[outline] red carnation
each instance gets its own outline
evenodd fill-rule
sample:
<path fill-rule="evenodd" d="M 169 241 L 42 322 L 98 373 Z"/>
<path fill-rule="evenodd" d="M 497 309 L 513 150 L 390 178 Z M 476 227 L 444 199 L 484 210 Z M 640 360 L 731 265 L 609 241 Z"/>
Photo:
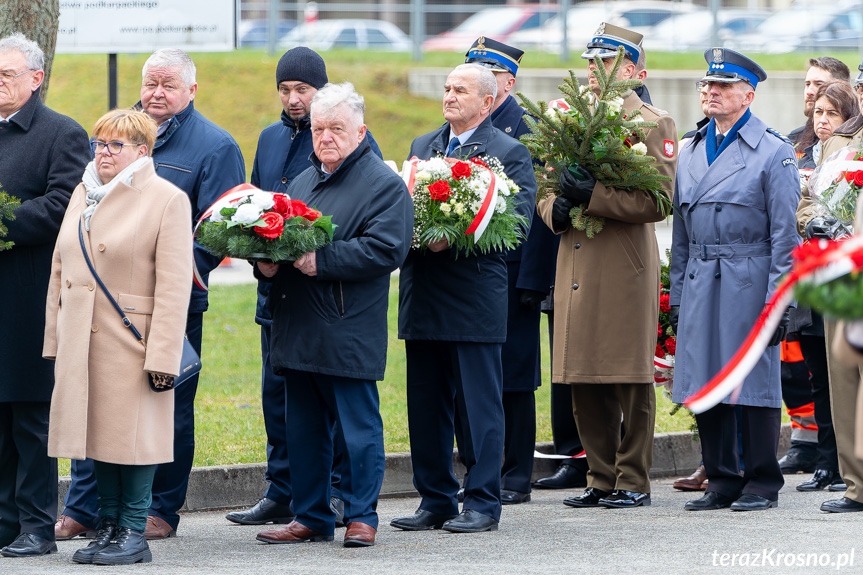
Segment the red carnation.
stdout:
<path fill-rule="evenodd" d="M 449 184 L 442 180 L 438 180 L 429 186 L 428 188 L 431 199 L 441 201 L 446 201 L 451 195 Z"/>
<path fill-rule="evenodd" d="M 675 355 L 676 351 L 676 337 L 670 337 L 665 340 L 665 347 L 669 354 Z"/>
<path fill-rule="evenodd" d="M 661 344 L 657 343 L 655 350 L 655 357 L 664 358 L 665 354 L 665 352 Z"/>
<path fill-rule="evenodd" d="M 286 195 L 282 194 L 274 194 L 274 202 L 273 211 L 277 212 L 284 217 L 288 217 L 289 207 L 289 201 Z"/>
<path fill-rule="evenodd" d="M 670 311 L 670 294 L 660 294 L 660 301 L 659 310 L 664 313 Z"/>
<path fill-rule="evenodd" d="M 257 234 L 267 239 L 271 240 L 280 237 L 283 231 L 284 223 L 284 218 L 277 212 L 272 211 L 263 214 L 262 219 L 264 223 L 263 225 L 260 224 L 256 225 L 254 229 Z"/>
<path fill-rule="evenodd" d="M 863 186 L 863 170 L 859 170 L 853 173 L 853 183 L 858 186 Z"/>
<path fill-rule="evenodd" d="M 472 169 L 468 163 L 461 161 L 457 161 L 451 168 L 451 173 L 453 178 L 457 180 L 463 179 L 468 177 L 472 174 Z"/>

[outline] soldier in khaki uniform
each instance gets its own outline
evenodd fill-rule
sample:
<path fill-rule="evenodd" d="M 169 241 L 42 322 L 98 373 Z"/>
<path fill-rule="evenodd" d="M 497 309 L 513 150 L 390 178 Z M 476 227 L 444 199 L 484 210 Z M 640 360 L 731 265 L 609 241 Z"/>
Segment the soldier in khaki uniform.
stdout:
<path fill-rule="evenodd" d="M 566 172 L 561 177 L 561 196 L 543 198 L 537 206 L 542 219 L 561 237 L 557 263 L 555 299 L 555 323 L 552 382 L 571 384 L 574 418 L 588 458 L 588 487 L 583 496 L 565 499 L 567 506 L 627 508 L 650 504 L 649 470 L 651 466 L 656 402 L 653 384 L 653 358 L 657 337 L 660 261 L 653 223 L 664 219 L 650 192 L 618 190 L 598 182 L 582 167 L 578 168 L 584 180 L 577 181 Z M 661 174 L 674 178 L 677 158 L 677 131 L 673 119 L 665 112 L 644 103 L 633 91 L 625 97 L 623 107 L 628 112 L 638 109 L 646 121 L 659 124 L 646 132 L 646 145 Z M 601 62 L 609 71 L 619 46 L 623 46 L 627 56 L 618 71 L 618 79 L 634 78 L 638 61 L 644 57 L 640 46 L 642 35 L 611 25 L 602 24 L 583 55 L 591 72 Z M 592 239 L 570 226 L 568 212 L 576 204 L 586 205 L 586 214 L 606 218 L 604 229 Z M 674 181 L 667 181 L 663 190 L 671 197 Z M 591 73 L 590 88 L 598 92 L 598 84 Z"/>
<path fill-rule="evenodd" d="M 829 382 L 833 422 L 838 452 L 840 473 L 847 487 L 844 497 L 825 501 L 819 509 L 828 512 L 854 512 L 863 511 L 863 462 L 860 458 L 863 454 L 863 417 L 858 407 L 861 372 L 861 365 L 852 360 L 861 352 L 851 348 L 846 341 L 841 323 L 837 326 L 835 322 L 825 320 L 825 331 L 827 339 Z M 825 143 L 821 156 L 822 162 L 835 152 L 846 146 L 863 146 L 863 116 L 858 116 L 836 129 L 832 138 Z M 804 192 L 796 214 L 798 231 L 808 238 L 823 232 L 825 225 L 824 218 L 817 216 L 808 193 Z M 858 68 L 860 72 L 854 83 L 858 94 L 861 98 L 861 110 L 863 110 L 863 63 Z M 861 223 L 859 203 L 856 228 L 859 234 Z M 855 456 L 855 427 L 857 431 L 857 453 Z"/>

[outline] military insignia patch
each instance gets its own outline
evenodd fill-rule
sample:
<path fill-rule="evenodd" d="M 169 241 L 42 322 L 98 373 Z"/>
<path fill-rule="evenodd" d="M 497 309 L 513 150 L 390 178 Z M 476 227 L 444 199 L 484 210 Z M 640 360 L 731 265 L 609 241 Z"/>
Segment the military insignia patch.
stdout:
<path fill-rule="evenodd" d="M 670 158 L 674 156 L 674 142 L 670 140 L 664 140 L 663 152 L 666 156 Z"/>

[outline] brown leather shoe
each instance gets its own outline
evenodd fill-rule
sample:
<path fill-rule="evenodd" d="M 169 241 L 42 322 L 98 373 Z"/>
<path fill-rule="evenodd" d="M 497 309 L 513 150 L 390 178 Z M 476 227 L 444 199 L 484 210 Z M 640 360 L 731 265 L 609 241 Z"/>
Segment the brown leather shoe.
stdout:
<path fill-rule="evenodd" d="M 171 537 L 176 537 L 176 531 L 165 521 L 159 517 L 150 515 L 148 515 L 146 524 L 145 535 L 146 539 L 150 540 L 157 539 L 163 539 Z"/>
<path fill-rule="evenodd" d="M 683 491 L 704 491 L 708 485 L 708 481 L 704 465 L 702 464 L 689 477 L 676 479 L 673 484 L 673 488 Z"/>
<path fill-rule="evenodd" d="M 55 525 L 55 540 L 69 540 L 79 536 L 90 539 L 95 538 L 96 530 L 85 526 L 65 514 L 61 514 L 58 519 Z"/>
<path fill-rule="evenodd" d="M 256 539 L 265 543 L 272 544 L 281 544 L 307 542 L 320 542 L 333 540 L 333 535 L 323 535 L 310 529 L 296 521 L 293 521 L 286 526 L 278 529 L 265 531 L 258 533 Z"/>
<path fill-rule="evenodd" d="M 376 530 L 368 524 L 358 521 L 348 523 L 344 539 L 344 547 L 362 547 L 373 546 L 375 542 Z"/>

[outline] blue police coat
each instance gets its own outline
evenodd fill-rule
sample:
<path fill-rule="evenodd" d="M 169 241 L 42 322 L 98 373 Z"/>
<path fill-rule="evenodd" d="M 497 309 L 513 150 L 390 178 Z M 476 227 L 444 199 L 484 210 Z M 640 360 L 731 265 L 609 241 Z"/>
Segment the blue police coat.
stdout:
<path fill-rule="evenodd" d="M 410 250 L 400 272 L 399 309 L 399 338 L 410 340 L 427 340 L 502 343 L 507 339 L 507 274 L 504 254 L 499 252 L 468 256 L 447 249 L 440 252 Z M 500 159 L 506 174 L 520 187 L 515 209 L 530 220 L 535 209 L 536 185 L 530 154 L 525 146 L 493 127 L 490 116 L 482 122 L 470 139 L 459 148 L 460 155 L 466 158 L 486 155 Z M 413 141 L 408 157 L 428 159 L 437 155 L 445 155 L 450 130 L 447 122 L 440 128 Z"/>
<path fill-rule="evenodd" d="M 528 290 L 548 294 L 554 282 L 559 237 L 550 230 L 534 210 L 530 231 L 527 239 L 515 249 L 507 252 L 505 258 L 507 263 L 509 286 L 508 320 L 507 339 L 502 350 L 504 391 L 532 391 L 542 385 L 538 367 L 540 360 L 539 331 L 535 328 L 537 310 L 526 308 L 519 303 L 519 290 Z M 492 126 L 517 139 L 531 131 L 524 118 L 528 113 L 509 95 L 506 100 L 491 114 Z"/>
<path fill-rule="evenodd" d="M 732 357 L 748 334 L 782 274 L 790 271 L 790 252 L 798 243 L 795 214 L 800 196 L 799 176 L 793 148 L 788 142 L 768 129 L 765 123 L 753 115 L 739 128 L 738 137 L 708 166 L 705 140 L 709 126 L 702 127 L 680 152 L 675 186 L 670 304 L 680 306 L 673 393 L 673 401 L 681 402 L 704 386 Z M 768 348 L 745 381 L 737 403 L 744 405 L 777 408 L 782 406 L 779 346 Z"/>

